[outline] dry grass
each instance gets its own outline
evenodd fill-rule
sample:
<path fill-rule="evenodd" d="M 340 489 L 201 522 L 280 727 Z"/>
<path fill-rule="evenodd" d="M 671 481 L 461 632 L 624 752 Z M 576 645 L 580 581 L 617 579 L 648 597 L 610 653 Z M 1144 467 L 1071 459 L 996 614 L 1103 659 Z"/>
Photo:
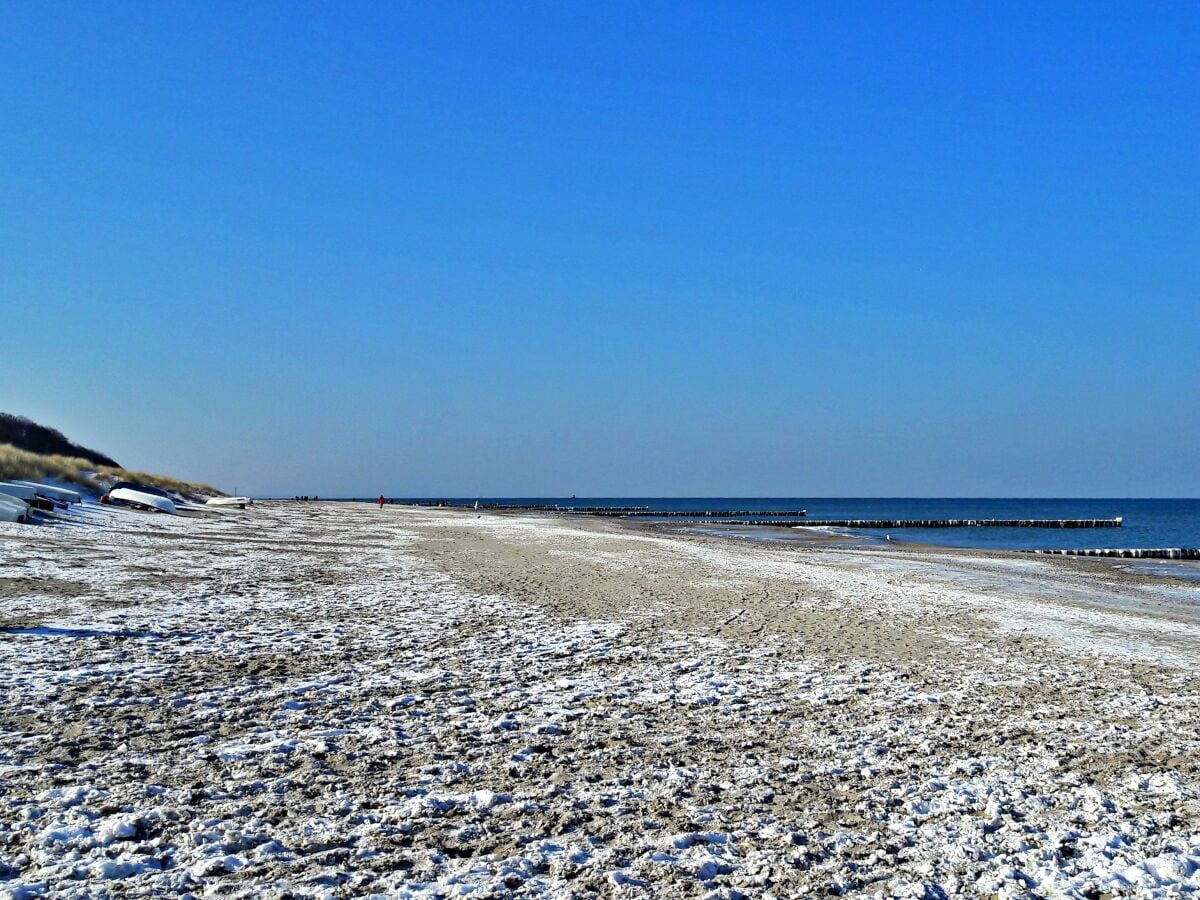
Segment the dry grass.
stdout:
<path fill-rule="evenodd" d="M 224 493 L 207 484 L 183 481 L 171 477 L 96 465 L 82 458 L 31 453 L 9 444 L 0 444 L 0 480 L 19 479 L 37 481 L 49 479 L 76 484 L 86 489 L 103 492 L 115 481 L 128 480 L 188 495 L 204 495 L 218 496 Z"/>

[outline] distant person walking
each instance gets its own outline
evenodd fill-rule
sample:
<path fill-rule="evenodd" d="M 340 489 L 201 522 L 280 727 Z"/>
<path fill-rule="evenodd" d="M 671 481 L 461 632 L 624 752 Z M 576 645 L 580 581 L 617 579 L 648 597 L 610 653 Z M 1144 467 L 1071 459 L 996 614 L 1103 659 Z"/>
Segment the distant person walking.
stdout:
<path fill-rule="evenodd" d="M 379 505 L 380 509 L 382 509 L 385 503 L 385 498 L 381 495 L 378 500 Z"/>

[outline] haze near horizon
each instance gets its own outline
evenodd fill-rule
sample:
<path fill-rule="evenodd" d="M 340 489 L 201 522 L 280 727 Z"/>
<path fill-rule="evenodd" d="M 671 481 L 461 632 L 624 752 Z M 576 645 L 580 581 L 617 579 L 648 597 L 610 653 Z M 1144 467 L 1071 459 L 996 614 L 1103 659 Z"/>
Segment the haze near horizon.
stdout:
<path fill-rule="evenodd" d="M 0 52 L 0 267 L 7 344 L 0 358 L 0 410 L 29 416 L 123 463 L 259 495 L 410 496 L 1200 496 L 1197 337 L 1200 333 L 1200 9 L 1194 5 L 843 5 L 822 11 L 763 4 L 553 6 L 257 4 L 242 8 L 124 3 L 105 9 L 70 3 L 9 7 Z"/>

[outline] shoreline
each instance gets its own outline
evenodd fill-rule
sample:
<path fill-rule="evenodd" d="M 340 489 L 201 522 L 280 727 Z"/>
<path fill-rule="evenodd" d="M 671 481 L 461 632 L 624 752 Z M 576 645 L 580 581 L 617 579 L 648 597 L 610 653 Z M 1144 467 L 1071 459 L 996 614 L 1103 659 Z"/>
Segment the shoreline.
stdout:
<path fill-rule="evenodd" d="M 983 573 L 991 591 L 1016 590 L 1018 577 L 1026 583 L 1024 596 L 1035 599 L 1040 582 L 1049 581 L 1075 605 L 1102 610 L 1118 609 L 1132 615 L 1165 616 L 1180 622 L 1200 621 L 1200 590 L 1194 582 L 1157 573 L 1144 573 L 1120 567 L 1129 561 L 1081 557 L 1032 556 L 1015 551 L 952 547 L 909 543 L 845 545 L 843 535 L 782 541 L 755 541 L 717 534 L 699 533 L 671 523 L 643 522 L 633 519 L 595 519 L 588 517 L 560 517 L 538 513 L 481 510 L 460 511 L 476 517 L 492 517 L 560 526 L 567 530 L 617 537 L 624 535 L 646 540 L 676 540 L 720 548 L 738 549 L 749 560 L 781 553 L 809 559 L 823 557 L 852 569 L 865 565 L 883 572 L 887 579 L 918 567 L 939 575 L 939 586 L 951 584 L 957 574 L 976 579 Z"/>
<path fill-rule="evenodd" d="M 667 521 L 644 521 L 634 518 L 595 519 L 587 516 L 557 516 L 538 511 L 524 512 L 517 510 L 482 510 L 454 510 L 455 511 L 504 516 L 530 516 L 571 523 L 599 521 L 630 529 L 633 533 L 692 536 L 749 545 L 758 544 L 767 547 L 791 547 L 798 550 L 836 549 L 883 553 L 905 551 L 926 555 L 1003 560 L 1029 559 L 1027 551 L 993 548 L 982 548 L 945 545 L 908 540 L 878 541 L 871 536 L 848 530 L 844 533 L 832 533 L 799 525 L 784 531 L 801 533 L 775 535 L 757 526 L 713 526 L 711 530 L 701 530 L 693 524 L 678 524 Z M 1126 578 L 1140 584 L 1167 584 L 1178 587 L 1195 587 L 1195 580 L 1171 574 L 1169 561 L 1151 559 L 1142 561 L 1167 571 L 1151 572 L 1129 565 L 1137 560 L 1115 558 L 1038 554 L 1037 559 L 1070 572 L 1096 570 L 1114 578 Z M 742 536 L 737 532 L 766 532 L 769 536 L 761 538 Z"/>
<path fill-rule="evenodd" d="M 791 897 L 806 893 L 869 896 L 1163 895 L 1200 888 L 1200 627 L 1195 588 L 1048 559 L 923 548 L 794 547 L 667 532 L 648 524 L 358 504 L 269 502 L 214 518 L 127 516 L 94 526 L 0 529 L 0 691 L 0 782 L 10 814 L 0 821 L 0 891 L 251 894 L 274 890 L 312 898 L 333 892 L 433 898 L 467 890 L 499 896 Z"/>

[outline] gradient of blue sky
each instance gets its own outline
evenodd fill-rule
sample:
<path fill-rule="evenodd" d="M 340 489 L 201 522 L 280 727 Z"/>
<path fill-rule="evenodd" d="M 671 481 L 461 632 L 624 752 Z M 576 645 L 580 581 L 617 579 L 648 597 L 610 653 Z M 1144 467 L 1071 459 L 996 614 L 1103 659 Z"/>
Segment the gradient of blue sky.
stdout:
<path fill-rule="evenodd" d="M 0 409 L 27 414 L 134 465 L 265 494 L 1089 495 L 1200 496 L 1200 4 L 793 4 L 12 3 L 5 7 L 0 35 L 0 234 Z"/>

